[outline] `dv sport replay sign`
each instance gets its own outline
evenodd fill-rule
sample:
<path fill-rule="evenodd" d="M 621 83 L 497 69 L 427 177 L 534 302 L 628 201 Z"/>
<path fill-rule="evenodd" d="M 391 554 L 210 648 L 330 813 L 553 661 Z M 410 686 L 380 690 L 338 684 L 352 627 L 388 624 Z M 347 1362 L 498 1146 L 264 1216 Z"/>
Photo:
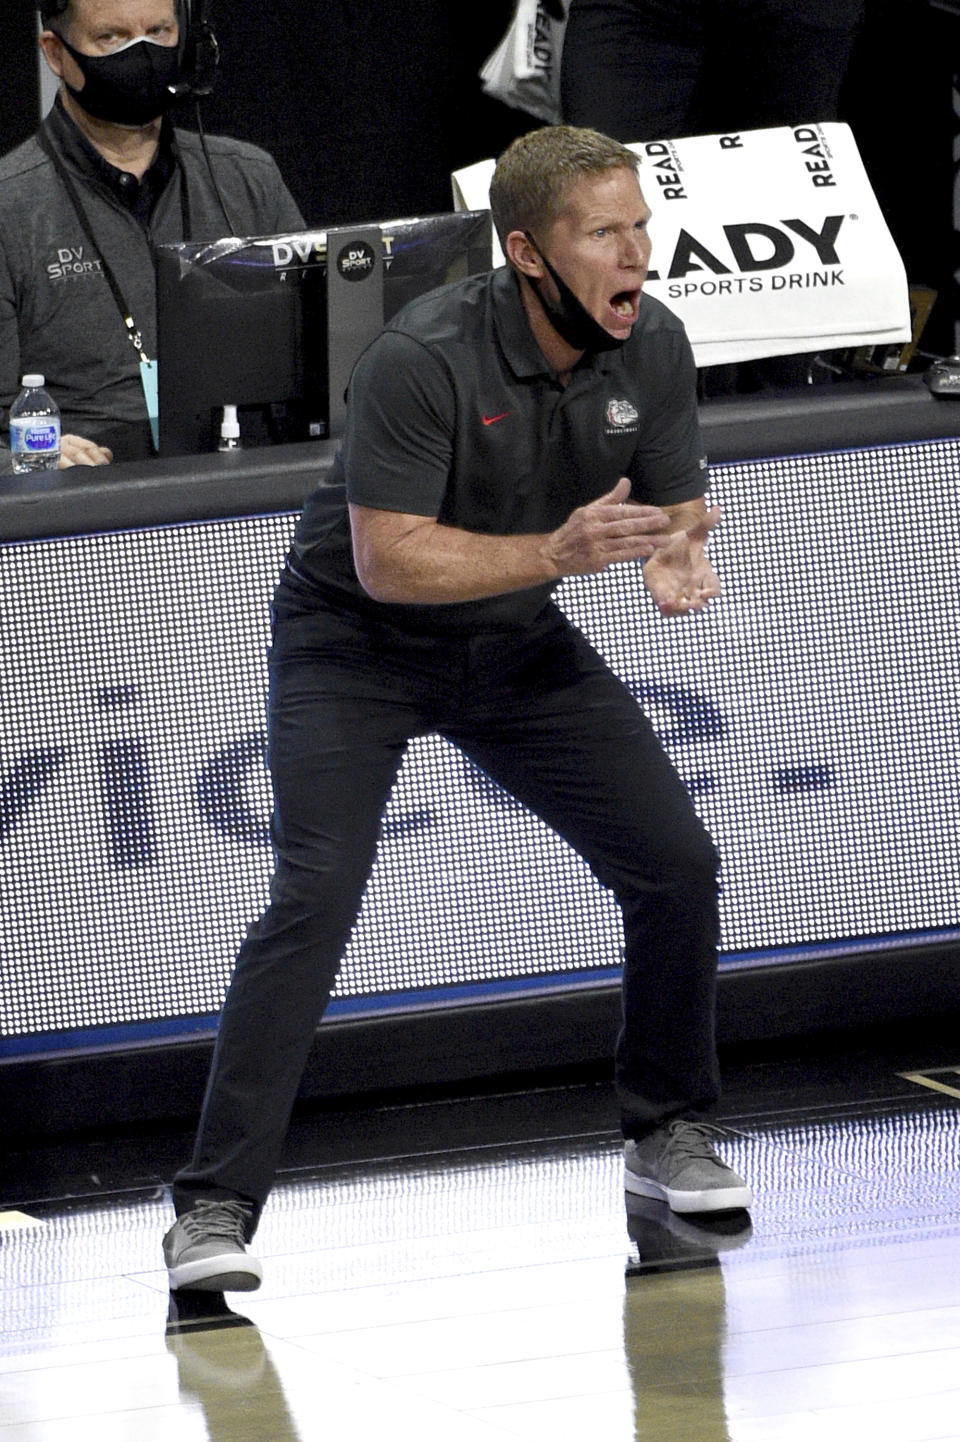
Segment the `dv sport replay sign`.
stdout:
<path fill-rule="evenodd" d="M 641 157 L 640 181 L 653 213 L 650 226 L 654 254 L 646 288 L 683 320 L 699 366 L 775 355 L 904 341 L 910 338 L 908 287 L 903 265 L 877 202 L 848 125 L 830 123 L 638 143 L 628 147 Z M 454 201 L 458 208 L 486 209 L 494 163 L 490 159 L 453 174 Z M 494 241 L 494 263 L 503 261 Z"/>

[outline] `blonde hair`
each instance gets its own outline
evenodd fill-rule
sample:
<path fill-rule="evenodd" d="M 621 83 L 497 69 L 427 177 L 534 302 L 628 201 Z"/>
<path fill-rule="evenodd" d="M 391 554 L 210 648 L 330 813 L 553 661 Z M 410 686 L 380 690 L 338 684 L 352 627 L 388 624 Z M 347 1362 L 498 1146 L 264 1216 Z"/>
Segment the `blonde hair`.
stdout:
<path fill-rule="evenodd" d="M 597 175 L 614 169 L 628 169 L 637 174 L 639 159 L 633 152 L 619 142 L 592 129 L 559 125 L 545 127 L 528 133 L 513 141 L 498 161 L 490 187 L 490 206 L 494 223 L 502 245 L 511 231 L 543 231 L 551 226 L 563 211 L 570 188 L 583 175 Z"/>

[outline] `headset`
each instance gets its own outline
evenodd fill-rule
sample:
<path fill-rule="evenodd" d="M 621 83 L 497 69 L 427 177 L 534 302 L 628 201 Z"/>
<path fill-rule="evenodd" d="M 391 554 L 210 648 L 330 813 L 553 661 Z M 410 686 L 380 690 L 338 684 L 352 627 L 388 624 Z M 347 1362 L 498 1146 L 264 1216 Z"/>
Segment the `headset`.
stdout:
<path fill-rule="evenodd" d="M 177 8 L 180 25 L 180 80 L 173 89 L 178 101 L 199 99 L 210 95 L 214 90 L 220 58 L 219 45 L 209 17 L 210 0 L 177 0 Z M 49 25 L 60 17 L 69 8 L 70 0 L 37 0 L 43 24 Z"/>
<path fill-rule="evenodd" d="M 178 99 L 184 98 L 197 99 L 210 95 L 214 90 L 220 58 L 219 45 L 208 15 L 210 0 L 179 0 L 178 7 L 181 13 L 181 80 L 174 89 Z"/>

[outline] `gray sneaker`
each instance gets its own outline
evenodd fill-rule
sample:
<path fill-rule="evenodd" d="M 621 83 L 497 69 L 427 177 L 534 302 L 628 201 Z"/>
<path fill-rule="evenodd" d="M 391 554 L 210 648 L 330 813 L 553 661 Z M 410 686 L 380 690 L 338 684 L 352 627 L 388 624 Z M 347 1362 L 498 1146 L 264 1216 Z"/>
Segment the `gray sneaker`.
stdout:
<path fill-rule="evenodd" d="M 262 1279 L 262 1269 L 258 1260 L 248 1255 L 245 1248 L 245 1239 L 252 1215 L 251 1208 L 239 1201 L 217 1201 L 202 1198 L 188 1211 L 182 1214 L 163 1240 L 163 1249 L 171 1288 L 221 1292 L 226 1291 L 249 1291 L 258 1288 Z"/>
<path fill-rule="evenodd" d="M 673 1212 L 698 1213 L 748 1208 L 752 1202 L 751 1190 L 741 1178 L 720 1159 L 710 1141 L 711 1135 L 717 1135 L 717 1129 L 703 1122 L 676 1119 L 638 1141 L 626 1140 L 625 1145 L 625 1188 L 629 1192 L 666 1201 Z"/>

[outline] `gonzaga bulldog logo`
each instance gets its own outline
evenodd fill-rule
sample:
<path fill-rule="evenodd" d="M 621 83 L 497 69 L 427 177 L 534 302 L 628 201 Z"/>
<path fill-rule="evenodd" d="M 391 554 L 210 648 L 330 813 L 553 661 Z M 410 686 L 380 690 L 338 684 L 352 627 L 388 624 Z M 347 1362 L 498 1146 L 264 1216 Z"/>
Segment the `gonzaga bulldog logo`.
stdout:
<path fill-rule="evenodd" d="M 606 408 L 606 418 L 608 426 L 614 428 L 622 430 L 633 426 L 639 421 L 639 413 L 629 400 L 622 398 L 611 398 L 608 402 Z"/>

